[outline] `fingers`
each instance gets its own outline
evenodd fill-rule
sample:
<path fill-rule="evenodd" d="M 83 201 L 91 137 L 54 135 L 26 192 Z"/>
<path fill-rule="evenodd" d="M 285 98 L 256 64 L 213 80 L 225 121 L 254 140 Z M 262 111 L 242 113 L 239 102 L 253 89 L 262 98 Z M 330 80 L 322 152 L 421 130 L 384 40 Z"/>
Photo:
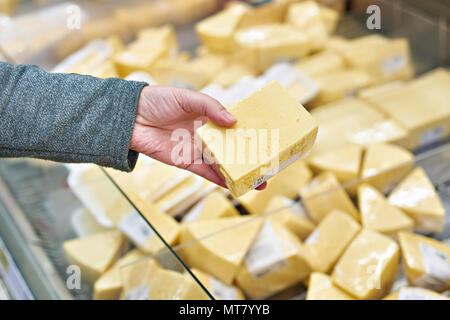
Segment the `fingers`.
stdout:
<path fill-rule="evenodd" d="M 201 116 L 206 116 L 213 122 L 217 125 L 227 127 L 231 126 L 235 124 L 236 120 L 233 115 L 226 110 L 218 101 L 208 95 L 193 91 L 185 89 L 178 88 L 175 92 L 177 100 L 185 112 L 189 113 L 193 113 L 197 114 Z"/>
<path fill-rule="evenodd" d="M 224 182 L 223 181 L 216 173 L 211 167 L 204 162 L 200 163 L 202 164 L 192 164 L 187 167 L 186 170 L 190 171 L 214 183 L 222 187 L 227 188 Z"/>
<path fill-rule="evenodd" d="M 254 189 L 261 191 L 264 190 L 267 186 L 267 182 L 265 182 L 263 183 Z"/>

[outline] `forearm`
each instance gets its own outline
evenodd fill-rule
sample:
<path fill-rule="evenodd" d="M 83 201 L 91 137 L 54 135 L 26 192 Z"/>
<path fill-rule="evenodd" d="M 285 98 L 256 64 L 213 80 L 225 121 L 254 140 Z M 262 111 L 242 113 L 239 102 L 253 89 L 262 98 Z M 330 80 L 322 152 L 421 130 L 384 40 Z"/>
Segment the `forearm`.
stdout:
<path fill-rule="evenodd" d="M 32 157 L 65 162 L 90 162 L 127 171 L 133 169 L 137 156 L 136 152 L 128 150 L 135 119 L 140 93 L 145 83 L 131 82 L 119 79 L 99 79 L 87 76 L 55 74 L 50 74 L 31 66 L 16 66 L 0 63 L 0 157 Z"/>

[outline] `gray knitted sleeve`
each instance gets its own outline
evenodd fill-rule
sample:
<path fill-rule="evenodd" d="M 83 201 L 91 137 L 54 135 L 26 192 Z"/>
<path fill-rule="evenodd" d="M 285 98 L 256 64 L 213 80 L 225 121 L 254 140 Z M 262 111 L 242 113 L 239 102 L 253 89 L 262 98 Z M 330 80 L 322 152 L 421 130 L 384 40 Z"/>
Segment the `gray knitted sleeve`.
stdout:
<path fill-rule="evenodd" d="M 138 154 L 129 149 L 130 141 L 136 115 L 140 93 L 146 83 L 136 82 L 119 79 L 103 79 L 73 74 L 53 74 L 47 73 L 34 66 L 21 65 L 17 66 L 6 63 L 0 63 L 0 157 L 31 157 L 71 163 L 89 162 L 130 172 L 134 167 Z"/>

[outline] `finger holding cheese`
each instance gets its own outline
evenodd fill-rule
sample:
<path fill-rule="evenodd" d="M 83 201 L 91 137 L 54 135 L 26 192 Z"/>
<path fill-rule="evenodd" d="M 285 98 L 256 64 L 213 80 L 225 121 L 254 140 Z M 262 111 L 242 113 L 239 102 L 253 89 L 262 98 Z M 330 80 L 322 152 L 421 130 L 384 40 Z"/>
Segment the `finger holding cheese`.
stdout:
<path fill-rule="evenodd" d="M 415 222 L 415 230 L 422 232 L 433 232 L 437 233 L 442 231 L 444 227 L 446 213 L 438 194 L 423 168 L 418 166 L 407 176 L 403 179 L 397 187 L 393 190 L 389 196 L 389 202 L 393 205 L 399 208 L 410 216 Z"/>
<path fill-rule="evenodd" d="M 304 240 L 315 229 L 315 225 L 307 215 L 301 204 L 282 196 L 274 196 L 270 201 L 264 211 L 269 221 L 278 223 L 296 235 L 299 239 Z"/>
<path fill-rule="evenodd" d="M 83 278 L 92 283 L 96 281 L 117 259 L 122 253 L 127 246 L 127 242 L 122 233 L 118 230 L 111 230 L 109 231 L 101 232 L 81 238 L 72 239 L 64 242 L 62 246 L 65 254 L 71 264 L 79 266 Z"/>
<path fill-rule="evenodd" d="M 397 268 L 399 261 L 399 247 L 394 241 L 385 236 L 375 232 L 364 229 L 352 242 L 338 261 L 334 269 L 332 276 L 333 280 L 336 284 L 347 292 L 359 299 L 379 299 L 385 296 L 391 289 L 397 274 Z"/>
<path fill-rule="evenodd" d="M 317 176 L 305 187 L 300 190 L 300 195 L 308 211 L 308 215 L 317 223 L 321 222 L 332 210 L 340 210 L 353 218 L 357 221 L 359 221 L 359 214 L 356 208 L 334 174 L 330 172 L 324 172 Z"/>
<path fill-rule="evenodd" d="M 272 82 L 229 109 L 238 121 L 231 129 L 221 128 L 209 122 L 196 131 L 206 149 L 204 155 L 215 170 L 223 179 L 233 195 L 237 197 L 242 195 L 258 186 L 275 174 L 306 154 L 311 149 L 316 137 L 318 128 L 314 120 L 308 112 L 277 82 Z"/>
<path fill-rule="evenodd" d="M 230 285 L 225 284 L 219 280 L 200 270 L 194 268 L 190 270 L 197 278 L 213 296 L 215 299 L 224 300 L 244 300 L 245 298 L 242 292 L 238 287 Z"/>
<path fill-rule="evenodd" d="M 337 286 L 333 282 L 332 278 L 325 274 L 318 272 L 313 272 L 310 277 L 307 291 L 306 300 L 355 300 L 355 299 Z"/>
<path fill-rule="evenodd" d="M 400 244 L 402 251 L 402 264 L 404 271 L 409 283 L 414 286 L 418 286 L 436 291 L 443 291 L 450 288 L 450 246 L 447 245 L 437 240 L 416 234 L 405 232 L 400 232 L 399 237 Z"/>
<path fill-rule="evenodd" d="M 347 247 L 359 232 L 361 228 L 359 224 L 347 214 L 337 210 L 335 210 L 326 216 L 304 242 L 303 247 L 303 252 L 312 270 L 324 273 L 330 272 L 335 264 L 343 253 Z"/>
<path fill-rule="evenodd" d="M 218 219 L 199 221 L 187 224 L 183 227 L 180 242 L 184 244 L 190 243 L 179 250 L 179 254 L 189 267 L 197 268 L 208 273 L 227 284 L 231 284 L 235 277 L 243 261 L 246 254 L 257 234 L 262 224 L 262 219 L 253 219 L 245 217 L 231 217 Z"/>
<path fill-rule="evenodd" d="M 301 251 L 301 243 L 293 234 L 275 222 L 265 221 L 255 240 L 245 256 L 244 262 L 239 271 L 236 278 L 236 283 L 250 298 L 255 299 L 263 298 L 289 287 L 294 284 L 303 280 L 309 275 L 310 269 Z"/>
<path fill-rule="evenodd" d="M 397 233 L 401 231 L 412 231 L 414 227 L 414 221 L 406 214 L 399 209 L 391 205 L 383 195 L 376 189 L 366 184 L 363 184 L 358 187 L 358 198 L 359 208 L 361 215 L 362 225 L 366 228 L 373 231 L 377 231 L 386 235 L 394 239 L 397 239 Z"/>
<path fill-rule="evenodd" d="M 188 222 L 221 218 L 234 216 L 238 216 L 239 214 L 238 210 L 234 206 L 220 191 L 214 191 L 209 194 L 199 203 L 195 206 L 183 218 L 183 222 Z"/>
<path fill-rule="evenodd" d="M 414 155 L 407 150 L 391 144 L 383 143 L 378 143 L 367 146 L 361 170 L 361 177 L 364 182 L 371 185 L 381 192 L 386 193 L 393 189 L 398 182 L 410 172 L 414 166 Z"/>

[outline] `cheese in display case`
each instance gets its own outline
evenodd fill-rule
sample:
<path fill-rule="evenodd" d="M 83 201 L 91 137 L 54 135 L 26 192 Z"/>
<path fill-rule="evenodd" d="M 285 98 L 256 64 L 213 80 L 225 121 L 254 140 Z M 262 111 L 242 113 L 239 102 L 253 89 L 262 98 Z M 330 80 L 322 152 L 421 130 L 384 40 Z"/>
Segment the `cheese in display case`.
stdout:
<path fill-rule="evenodd" d="M 420 235 L 406 232 L 399 233 L 399 238 L 402 254 L 402 265 L 406 276 L 410 285 L 426 288 L 440 292 L 444 291 L 450 287 L 450 246 L 447 245 L 437 240 Z"/>
<path fill-rule="evenodd" d="M 128 245 L 126 239 L 120 231 L 116 230 L 111 230 L 79 238 L 70 240 L 63 242 L 63 249 L 67 258 L 73 265 L 77 265 L 80 269 L 82 278 L 87 281 L 93 283 L 113 264 L 126 249 Z"/>
<path fill-rule="evenodd" d="M 345 65 L 342 56 L 330 50 L 324 50 L 309 56 L 300 59 L 293 65 L 298 69 L 309 76 L 315 77 L 335 71 L 344 69 Z"/>
<path fill-rule="evenodd" d="M 313 118 L 281 85 L 274 81 L 257 91 L 228 110 L 238 120 L 231 130 L 208 123 L 197 130 L 197 134 L 205 147 L 204 156 L 219 176 L 223 179 L 233 195 L 238 197 L 255 188 L 277 173 L 308 153 L 314 143 L 318 128 Z"/>
<path fill-rule="evenodd" d="M 385 297 L 383 300 L 450 300 L 447 296 L 437 293 L 433 291 L 421 288 L 413 287 L 404 287 L 399 290 Z"/>
<path fill-rule="evenodd" d="M 357 209 L 344 189 L 334 174 L 330 172 L 324 172 L 317 176 L 306 186 L 300 190 L 300 195 L 306 207 L 308 215 L 317 223 L 321 222 L 332 210 L 340 210 L 357 221 L 360 219 L 358 210 Z"/>
<path fill-rule="evenodd" d="M 275 293 L 305 279 L 310 274 L 310 269 L 303 254 L 300 241 L 289 231 L 277 223 L 272 221 L 265 221 L 254 241 L 249 249 L 239 270 L 236 277 L 236 283 L 250 298 L 255 299 L 263 298 Z"/>
<path fill-rule="evenodd" d="M 215 299 L 226 300 L 244 300 L 245 298 L 241 290 L 237 287 L 232 285 L 228 285 L 200 270 L 193 268 L 192 267 L 191 271 L 197 278 L 206 288 L 214 297 Z"/>
<path fill-rule="evenodd" d="M 334 210 L 325 217 L 308 237 L 303 244 L 303 252 L 312 270 L 317 272 L 328 273 L 332 270 L 335 264 L 343 253 L 346 248 L 361 230 L 361 226 L 353 219 L 349 215 L 337 210 Z"/>
<path fill-rule="evenodd" d="M 383 194 L 374 188 L 366 184 L 358 185 L 358 204 L 361 215 L 361 219 L 363 227 L 370 230 L 379 232 L 388 236 L 396 240 L 398 232 L 403 231 L 412 231 L 414 227 L 414 220 L 409 217 L 406 213 L 390 204 Z"/>
<path fill-rule="evenodd" d="M 409 215 L 415 221 L 415 230 L 421 232 L 430 232 L 439 233 L 444 229 L 445 217 L 446 213 L 442 203 L 432 183 L 423 168 L 417 167 L 407 176 L 403 179 L 397 187 L 393 190 L 389 196 L 389 202 L 393 205 L 399 208 Z"/>
<path fill-rule="evenodd" d="M 234 206 L 232 202 L 226 198 L 223 194 L 218 191 L 213 191 L 195 205 L 183 218 L 182 222 L 185 223 L 194 221 L 207 220 L 228 217 L 240 215 L 238 211 Z"/>
<path fill-rule="evenodd" d="M 325 274 L 318 272 L 313 272 L 310 277 L 306 296 L 306 300 L 356 300 L 352 296 L 347 293 L 334 284 L 332 278 Z"/>
<path fill-rule="evenodd" d="M 332 279 L 338 286 L 358 299 L 379 299 L 388 294 L 396 278 L 400 252 L 399 247 L 394 240 L 375 232 L 363 229 L 347 248 L 337 263 L 332 274 Z"/>

